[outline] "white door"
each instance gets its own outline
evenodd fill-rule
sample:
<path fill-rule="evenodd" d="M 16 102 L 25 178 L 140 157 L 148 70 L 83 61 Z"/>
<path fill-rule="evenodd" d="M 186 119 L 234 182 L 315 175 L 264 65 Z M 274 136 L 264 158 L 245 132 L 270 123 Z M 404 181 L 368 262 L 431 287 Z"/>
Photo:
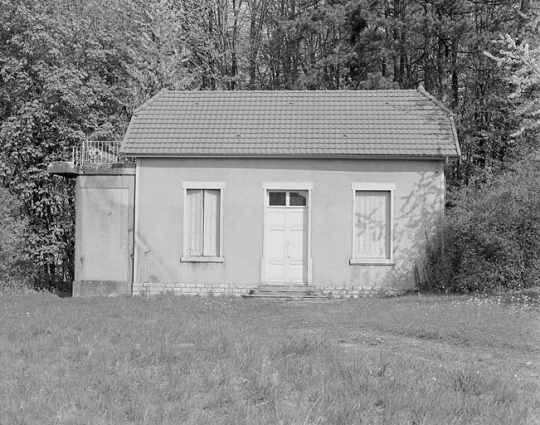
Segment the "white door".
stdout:
<path fill-rule="evenodd" d="M 267 228 L 266 232 L 267 250 L 267 282 L 271 284 L 307 284 L 307 233 L 308 229 L 307 222 L 308 218 L 307 191 L 267 191 Z"/>

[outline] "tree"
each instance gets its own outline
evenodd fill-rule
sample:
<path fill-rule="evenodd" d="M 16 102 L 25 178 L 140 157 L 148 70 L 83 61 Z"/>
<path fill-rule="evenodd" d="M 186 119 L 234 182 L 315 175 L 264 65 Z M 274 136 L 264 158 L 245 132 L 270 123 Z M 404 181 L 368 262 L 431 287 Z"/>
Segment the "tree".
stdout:
<path fill-rule="evenodd" d="M 18 2 L 0 4 L 0 18 L 5 24 L 0 27 L 0 142 L 0 173 L 3 185 L 19 196 L 28 221 L 27 250 L 39 266 L 41 281 L 71 280 L 73 251 L 73 183 L 46 174 L 46 166 L 53 161 L 69 158 L 73 147 L 89 137 L 114 139 L 122 134 L 128 119 L 124 113 L 123 88 L 116 84 L 127 74 L 122 64 L 126 61 L 122 45 L 109 33 L 102 32 L 102 27 L 93 14 L 93 7 L 85 2 L 22 0 Z"/>
<path fill-rule="evenodd" d="M 491 182 L 478 187 L 463 188 L 458 194 L 459 202 L 447 215 L 445 221 L 439 228 L 436 234 L 428 240 L 427 259 L 424 278 L 424 284 L 427 289 L 434 289 L 449 292 L 460 292 L 506 290 L 517 290 L 537 286 L 540 278 L 540 197 L 538 197 L 538 183 L 540 179 L 540 156 L 535 157 L 515 163 Z"/>
<path fill-rule="evenodd" d="M 19 210 L 20 204 L 15 197 L 4 188 L 0 187 L 0 288 L 7 288 L 20 287 L 31 283 L 35 270 L 34 266 L 24 249 L 25 241 L 26 223 Z"/>
<path fill-rule="evenodd" d="M 516 137 L 522 136 L 526 132 L 532 132 L 537 133 L 540 128 L 540 46 L 536 38 L 536 46 L 531 46 L 526 38 L 519 43 L 509 34 L 501 35 L 497 43 L 501 46 L 498 57 L 486 51 L 486 56 L 496 61 L 497 65 L 504 70 L 507 76 L 506 79 L 512 87 L 512 91 L 509 96 L 513 103 L 515 108 L 515 113 L 520 119 L 519 126 L 511 136 Z M 535 21 L 533 30 L 536 31 L 537 21 Z"/>

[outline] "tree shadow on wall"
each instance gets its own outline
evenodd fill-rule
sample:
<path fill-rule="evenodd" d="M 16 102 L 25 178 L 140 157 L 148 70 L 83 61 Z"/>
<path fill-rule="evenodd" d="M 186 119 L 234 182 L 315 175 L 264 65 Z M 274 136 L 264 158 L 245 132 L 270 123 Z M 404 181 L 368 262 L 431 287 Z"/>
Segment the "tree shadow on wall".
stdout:
<path fill-rule="evenodd" d="M 430 172 L 420 172 L 420 178 L 414 185 L 413 190 L 409 193 L 400 197 L 401 205 L 399 211 L 395 211 L 395 220 L 404 223 L 394 231 L 394 250 L 399 253 L 393 273 L 393 278 L 396 286 L 409 285 L 413 282 L 416 288 L 423 288 L 426 277 L 426 249 L 435 231 L 443 219 L 444 215 L 444 186 L 441 180 L 441 175 L 443 171 L 440 166 L 436 173 Z"/>

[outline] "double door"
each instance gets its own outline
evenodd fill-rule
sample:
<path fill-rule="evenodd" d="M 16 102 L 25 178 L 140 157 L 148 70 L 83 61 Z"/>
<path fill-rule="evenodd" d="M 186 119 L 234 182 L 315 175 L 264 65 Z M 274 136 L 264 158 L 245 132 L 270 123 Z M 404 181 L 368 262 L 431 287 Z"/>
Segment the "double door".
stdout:
<path fill-rule="evenodd" d="M 308 212 L 307 191 L 271 191 L 267 191 L 267 226 L 266 230 L 267 274 L 267 283 L 272 284 L 288 284 L 295 285 L 307 283 L 308 221 Z"/>

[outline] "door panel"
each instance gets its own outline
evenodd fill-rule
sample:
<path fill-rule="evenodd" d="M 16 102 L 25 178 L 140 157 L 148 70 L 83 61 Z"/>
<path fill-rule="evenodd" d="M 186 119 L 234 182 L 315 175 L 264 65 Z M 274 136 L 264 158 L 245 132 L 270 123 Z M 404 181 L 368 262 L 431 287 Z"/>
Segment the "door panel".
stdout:
<path fill-rule="evenodd" d="M 128 234 L 129 190 L 121 188 L 97 188 L 87 188 L 85 192 L 86 200 L 85 221 L 81 226 L 83 235 L 81 246 L 84 257 L 82 270 L 84 271 L 84 280 L 101 280 L 128 281 L 128 270 L 129 252 L 127 248 Z"/>
<path fill-rule="evenodd" d="M 277 208 L 269 211 L 268 216 L 268 226 L 269 226 L 267 234 L 268 242 L 268 282 L 282 282 L 286 280 L 286 232 L 286 209 Z"/>
<path fill-rule="evenodd" d="M 299 209 L 295 210 L 288 210 L 288 237 L 289 249 L 288 256 L 291 261 L 299 262 L 303 262 L 307 248 L 306 244 L 308 239 L 304 237 L 306 232 L 305 226 L 307 211 L 304 209 Z"/>
<path fill-rule="evenodd" d="M 288 209 L 288 227 L 287 231 L 288 237 L 288 282 L 293 283 L 303 283 L 304 281 L 305 260 L 307 253 L 307 231 L 306 227 L 307 219 L 307 208 L 291 209 Z"/>

